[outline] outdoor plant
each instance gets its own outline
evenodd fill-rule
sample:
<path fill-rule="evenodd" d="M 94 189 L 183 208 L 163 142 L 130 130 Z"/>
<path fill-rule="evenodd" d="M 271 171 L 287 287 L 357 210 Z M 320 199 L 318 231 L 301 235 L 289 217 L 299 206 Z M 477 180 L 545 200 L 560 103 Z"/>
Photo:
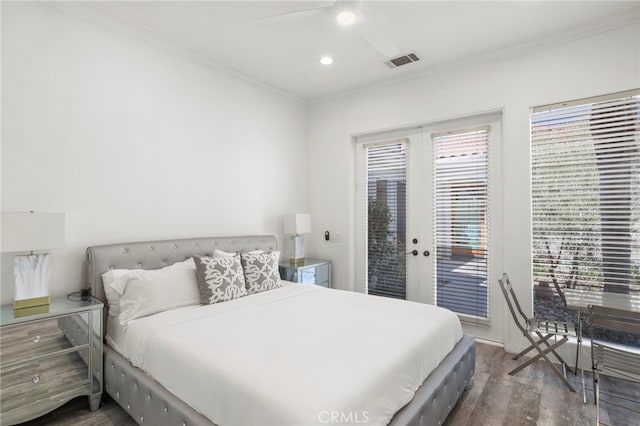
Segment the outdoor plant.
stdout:
<path fill-rule="evenodd" d="M 370 288 L 374 288 L 380 283 L 392 283 L 398 281 L 398 275 L 403 269 L 404 256 L 399 256 L 398 242 L 395 233 L 391 228 L 393 218 L 389 206 L 383 201 L 369 196 L 368 203 L 368 279 Z"/>

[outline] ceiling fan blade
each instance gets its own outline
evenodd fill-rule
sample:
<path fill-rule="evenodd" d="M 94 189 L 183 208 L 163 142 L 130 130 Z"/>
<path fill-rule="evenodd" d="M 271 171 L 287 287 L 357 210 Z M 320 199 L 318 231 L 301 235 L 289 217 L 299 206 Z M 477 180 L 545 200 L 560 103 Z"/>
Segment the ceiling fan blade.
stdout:
<path fill-rule="evenodd" d="M 398 55 L 400 51 L 396 43 L 390 38 L 371 23 L 365 16 L 361 14 L 357 27 L 360 34 L 365 40 L 370 45 L 384 56 L 390 58 Z"/>
<path fill-rule="evenodd" d="M 255 22 L 258 23 L 272 23 L 283 22 L 291 19 L 295 19 L 302 18 L 308 16 L 312 16 L 324 12 L 330 8 L 334 5 L 335 1 L 328 1 L 325 6 L 316 7 L 288 12 L 265 17 L 260 19 Z"/>

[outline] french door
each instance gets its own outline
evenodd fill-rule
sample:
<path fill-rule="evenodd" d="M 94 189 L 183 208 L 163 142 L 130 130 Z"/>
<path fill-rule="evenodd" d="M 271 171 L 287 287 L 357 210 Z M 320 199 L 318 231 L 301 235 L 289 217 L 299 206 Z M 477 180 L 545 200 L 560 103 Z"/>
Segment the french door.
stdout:
<path fill-rule="evenodd" d="M 374 295 L 418 301 L 427 301 L 420 292 L 418 264 L 410 258 L 418 256 L 418 242 L 416 233 L 420 226 L 419 216 L 413 213 L 420 210 L 419 199 L 413 195 L 416 189 L 416 181 L 411 171 L 419 167 L 420 160 L 416 151 L 421 139 L 421 129 L 415 128 L 395 132 L 358 138 L 356 145 L 356 158 L 358 173 L 356 180 L 356 238 L 358 245 L 356 252 L 357 271 L 356 290 Z"/>
<path fill-rule="evenodd" d="M 356 290 L 373 295 L 397 298 L 438 305 L 456 312 L 465 324 L 478 328 L 473 334 L 493 340 L 502 340 L 502 324 L 496 324 L 491 320 L 501 307 L 492 296 L 493 276 L 497 277 L 496 245 L 493 241 L 496 216 L 493 207 L 499 195 L 499 182 L 494 182 L 491 164 L 499 157 L 500 116 L 484 116 L 474 118 L 363 136 L 356 139 Z"/>

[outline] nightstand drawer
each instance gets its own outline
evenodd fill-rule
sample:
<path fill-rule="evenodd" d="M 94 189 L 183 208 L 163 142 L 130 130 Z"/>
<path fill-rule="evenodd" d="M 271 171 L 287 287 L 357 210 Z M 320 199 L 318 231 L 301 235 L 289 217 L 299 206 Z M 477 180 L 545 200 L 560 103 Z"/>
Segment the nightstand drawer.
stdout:
<path fill-rule="evenodd" d="M 325 264 L 327 265 L 323 265 L 316 268 L 316 284 L 321 285 L 325 287 L 329 287 L 329 264 Z"/>
<path fill-rule="evenodd" d="M 0 361 L 3 366 L 16 362 L 30 359 L 69 348 L 88 344 L 88 314 L 83 312 L 68 317 L 78 317 L 73 322 L 87 329 L 77 341 L 72 342 L 66 338 L 61 326 L 63 322 L 58 319 L 48 319 L 4 327 L 0 332 Z M 61 319 L 67 320 L 73 318 L 62 317 Z"/>
<path fill-rule="evenodd" d="M 316 284 L 318 280 L 317 279 L 317 269 L 315 268 L 301 268 L 298 272 L 298 282 L 301 283 L 312 284 Z"/>
<path fill-rule="evenodd" d="M 3 411 L 38 400 L 50 395 L 62 392 L 68 389 L 79 387 L 85 388 L 90 393 L 89 370 L 87 365 L 83 360 L 80 352 L 72 352 L 54 356 L 31 362 L 21 364 L 8 368 L 3 368 L 0 372 L 0 403 Z"/>
<path fill-rule="evenodd" d="M 325 287 L 329 287 L 329 264 L 324 264 L 316 267 L 302 268 L 298 271 L 299 277 L 298 282 L 303 283 L 320 285 Z"/>

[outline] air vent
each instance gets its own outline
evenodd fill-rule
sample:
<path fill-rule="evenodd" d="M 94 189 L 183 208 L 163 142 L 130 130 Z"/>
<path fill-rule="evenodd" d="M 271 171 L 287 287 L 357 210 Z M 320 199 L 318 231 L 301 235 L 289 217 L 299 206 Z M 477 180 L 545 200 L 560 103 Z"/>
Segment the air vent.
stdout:
<path fill-rule="evenodd" d="M 393 58 L 384 63 L 391 68 L 395 68 L 415 62 L 419 61 L 421 59 L 414 53 L 411 53 L 404 55 Z"/>

